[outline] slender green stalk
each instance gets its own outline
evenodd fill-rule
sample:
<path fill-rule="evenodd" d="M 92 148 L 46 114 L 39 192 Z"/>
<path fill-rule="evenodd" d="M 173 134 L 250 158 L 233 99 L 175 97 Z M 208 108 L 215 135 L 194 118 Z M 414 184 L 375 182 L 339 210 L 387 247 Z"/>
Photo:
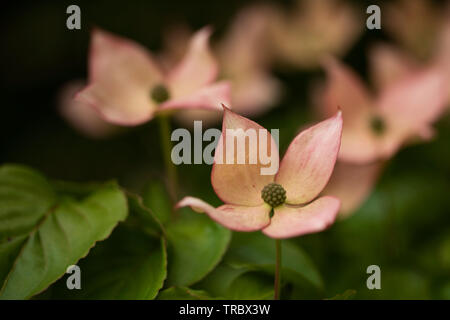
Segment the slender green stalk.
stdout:
<path fill-rule="evenodd" d="M 164 159 L 165 167 L 168 179 L 169 187 L 169 191 L 173 201 L 177 201 L 178 189 L 178 185 L 177 170 L 175 164 L 172 162 L 171 157 L 172 142 L 171 141 L 171 129 L 169 117 L 165 115 L 160 115 L 159 117 L 160 136 L 163 155 Z"/>
<path fill-rule="evenodd" d="M 279 300 L 280 298 L 280 293 L 281 273 L 281 259 L 282 255 L 281 246 L 281 240 L 277 239 L 275 240 L 276 252 L 276 259 L 275 270 L 274 291 L 274 300 Z"/>

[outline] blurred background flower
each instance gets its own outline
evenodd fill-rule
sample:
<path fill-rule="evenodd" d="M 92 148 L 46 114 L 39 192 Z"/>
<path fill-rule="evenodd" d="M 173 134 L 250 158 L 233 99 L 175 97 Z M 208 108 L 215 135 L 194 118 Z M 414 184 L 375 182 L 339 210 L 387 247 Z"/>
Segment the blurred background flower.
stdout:
<path fill-rule="evenodd" d="M 409 76 L 419 70 L 419 63 L 405 52 L 394 46 L 384 43 L 377 43 L 372 46 L 369 51 L 368 56 L 370 67 L 370 78 L 375 90 L 380 91 L 399 81 L 405 77 Z"/>
<path fill-rule="evenodd" d="M 255 116 L 263 114 L 269 107 L 274 107 L 276 102 L 280 100 L 281 83 L 274 77 L 270 73 L 272 58 L 270 51 L 272 39 L 268 36 L 274 13 L 271 7 L 262 5 L 245 8 L 236 15 L 226 34 L 216 46 L 215 51 L 219 59 L 223 78 L 232 80 L 232 102 L 234 111 L 246 116 Z"/>
<path fill-rule="evenodd" d="M 369 54 L 372 80 L 378 90 L 375 96 L 364 85 L 357 75 L 350 69 L 333 58 L 326 59 L 324 65 L 327 72 L 327 82 L 324 88 L 315 92 L 319 108 L 325 115 L 329 115 L 340 107 L 343 111 L 344 120 L 343 138 L 337 165 L 326 189 L 327 193 L 338 197 L 342 200 L 341 217 L 347 217 L 361 206 L 370 194 L 382 172 L 385 162 L 395 155 L 399 148 L 420 138 L 427 140 L 433 136 L 431 125 L 445 111 L 447 92 L 445 76 L 440 69 L 433 67 L 424 70 L 420 69 L 411 61 L 403 57 L 400 51 L 385 45 L 376 45 Z"/>
<path fill-rule="evenodd" d="M 345 120 L 341 147 L 339 156 L 340 160 L 357 163 L 364 163 L 392 157 L 400 147 L 414 138 L 419 137 L 426 139 L 432 136 L 431 124 L 442 114 L 446 105 L 447 91 L 445 77 L 440 69 L 434 68 L 419 71 L 400 78 L 397 82 L 390 82 L 388 86 L 384 86 L 374 97 L 354 72 L 333 58 L 328 58 L 324 63 L 327 74 L 327 81 L 319 108 L 328 116 L 341 107 Z"/>

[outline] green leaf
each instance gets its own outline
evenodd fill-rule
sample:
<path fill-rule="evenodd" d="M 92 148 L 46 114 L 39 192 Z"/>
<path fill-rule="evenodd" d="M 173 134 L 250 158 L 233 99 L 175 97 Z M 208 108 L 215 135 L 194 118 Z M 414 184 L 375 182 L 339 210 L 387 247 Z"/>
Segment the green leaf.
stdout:
<path fill-rule="evenodd" d="M 0 170 L 0 299 L 21 299 L 28 298 L 42 291 L 64 274 L 68 266 L 75 264 L 78 260 L 86 255 L 96 242 L 107 238 L 119 221 L 124 220 L 127 215 L 127 205 L 125 197 L 119 187 L 114 183 L 105 184 L 80 201 L 71 197 L 58 195 L 48 181 L 42 175 L 24 166 L 12 165 L 4 165 Z"/>
<path fill-rule="evenodd" d="M 67 290 L 65 277 L 52 287 L 51 297 L 59 299 L 135 299 L 142 300 L 155 298 L 162 286 L 166 277 L 167 258 L 164 238 L 157 239 L 138 229 L 122 225 L 115 229 L 109 238 L 96 246 L 87 257 L 81 260 L 78 264 L 81 270 L 82 278 L 82 285 L 81 290 Z"/>
<path fill-rule="evenodd" d="M 208 216 L 196 213 L 189 209 L 181 210 L 178 218 L 172 223 L 167 225 L 166 230 L 167 234 L 169 259 L 168 280 L 168 285 L 179 286 L 188 286 L 200 280 L 208 274 L 221 260 L 228 246 L 231 236 L 231 232 L 211 220 Z"/>
<path fill-rule="evenodd" d="M 258 232 L 254 233 L 239 233 L 235 232 L 229 249 L 224 259 L 229 264 L 236 267 L 246 267 L 255 270 L 261 270 L 273 276 L 275 268 L 275 241 Z M 283 281 L 288 280 L 298 284 L 303 285 L 305 279 L 314 286 L 319 289 L 323 287 L 321 276 L 309 257 L 297 246 L 287 240 L 282 240 L 282 277 Z"/>
<path fill-rule="evenodd" d="M 196 290 L 186 287 L 172 287 L 161 291 L 157 298 L 159 300 L 208 300 L 212 299 L 206 291 L 200 290 Z"/>

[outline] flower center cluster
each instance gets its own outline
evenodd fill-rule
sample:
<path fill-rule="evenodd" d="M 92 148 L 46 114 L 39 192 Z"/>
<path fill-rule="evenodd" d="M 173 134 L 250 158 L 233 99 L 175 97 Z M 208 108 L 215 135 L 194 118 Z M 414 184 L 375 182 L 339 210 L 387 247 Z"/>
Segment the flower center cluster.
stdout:
<path fill-rule="evenodd" d="M 151 91 L 151 99 L 158 103 L 162 103 L 166 101 L 170 98 L 170 94 L 167 88 L 167 87 L 162 84 L 157 84 Z"/>
<path fill-rule="evenodd" d="M 379 116 L 373 116 L 370 120 L 370 126 L 372 130 L 376 135 L 380 135 L 384 133 L 386 129 L 386 124 L 384 120 Z"/>
<path fill-rule="evenodd" d="M 284 188 L 280 185 L 276 183 L 270 183 L 264 187 L 261 193 L 261 196 L 263 200 L 273 208 L 274 208 L 282 204 L 286 201 L 286 192 Z"/>

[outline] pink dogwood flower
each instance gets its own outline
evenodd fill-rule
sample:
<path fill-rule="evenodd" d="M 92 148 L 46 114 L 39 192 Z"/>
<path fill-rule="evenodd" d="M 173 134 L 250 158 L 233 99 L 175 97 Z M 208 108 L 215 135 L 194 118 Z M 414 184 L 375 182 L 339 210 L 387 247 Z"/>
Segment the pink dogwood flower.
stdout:
<path fill-rule="evenodd" d="M 391 45 L 379 43 L 370 48 L 369 54 L 370 72 L 370 79 L 376 90 L 381 91 L 409 76 L 410 76 L 419 71 L 421 67 L 419 62 L 413 57 L 406 52 Z"/>
<path fill-rule="evenodd" d="M 332 173 L 340 145 L 342 126 L 342 117 L 340 113 L 305 130 L 294 138 L 279 166 L 278 147 L 268 131 L 256 123 L 225 108 L 221 137 L 217 146 L 211 176 L 211 180 L 214 191 L 225 204 L 216 208 L 197 198 L 186 197 L 177 204 L 177 208 L 188 206 L 199 212 L 204 212 L 217 222 L 232 230 L 249 232 L 259 230 L 271 238 L 288 238 L 321 231 L 333 223 L 340 206 L 339 199 L 329 196 L 317 197 L 325 186 Z M 230 129 L 234 129 L 241 138 L 250 130 L 257 132 L 264 132 L 265 139 L 258 138 L 257 146 L 252 148 L 248 145 L 245 149 L 234 152 L 234 164 L 225 163 L 223 159 L 228 151 L 227 145 L 235 143 L 233 135 L 225 134 Z M 261 148 L 270 150 L 271 160 L 269 164 L 263 162 L 256 156 Z M 271 174 L 261 174 L 261 169 L 275 164 L 278 171 Z M 245 152 L 246 163 L 240 165 L 236 160 L 239 152 Z M 257 158 L 257 162 L 253 164 L 249 161 L 252 157 Z M 270 215 L 273 209 L 273 216 Z"/>
<path fill-rule="evenodd" d="M 447 88 L 450 88 L 450 2 L 439 6 L 431 1 L 423 0 L 402 0 L 392 3 L 386 4 L 382 11 L 386 13 L 386 29 L 408 53 L 411 56 L 423 65 L 428 65 L 432 64 L 436 65 L 445 72 L 447 79 Z M 450 107 L 450 90 L 449 90 L 448 104 Z M 400 66 L 403 63 L 399 61 Z"/>
<path fill-rule="evenodd" d="M 413 139 L 420 138 L 426 139 L 431 137 L 433 133 L 432 124 L 444 110 L 447 94 L 445 77 L 439 68 L 431 67 L 415 72 L 384 88 L 374 97 L 354 72 L 331 57 L 324 63 L 328 76 L 326 85 L 320 104 L 325 117 L 336 112 L 337 105 L 341 108 L 345 119 L 342 137 L 342 144 L 338 158 L 343 161 L 357 163 L 366 163 L 391 157 L 400 147 Z"/>
<path fill-rule="evenodd" d="M 227 82 L 214 82 L 218 74 L 218 65 L 210 50 L 208 43 L 211 32 L 210 28 L 204 28 L 194 34 L 190 40 L 187 51 L 178 65 L 168 71 L 163 71 L 156 61 L 147 50 L 131 40 L 119 37 L 98 29 L 93 30 L 91 44 L 89 66 L 89 85 L 76 95 L 77 99 L 92 106 L 104 120 L 111 123 L 124 126 L 132 126 L 141 124 L 153 118 L 156 114 L 173 110 L 188 109 L 198 109 L 221 110 L 220 104 L 229 102 L 230 87 Z"/>
<path fill-rule="evenodd" d="M 340 199 L 341 205 L 338 217 L 342 219 L 348 217 L 358 209 L 363 204 L 370 194 L 376 183 L 381 173 L 385 163 L 379 161 L 366 164 L 357 164 L 339 161 L 337 161 L 332 175 L 327 185 L 323 191 L 323 194 L 334 196 Z"/>

